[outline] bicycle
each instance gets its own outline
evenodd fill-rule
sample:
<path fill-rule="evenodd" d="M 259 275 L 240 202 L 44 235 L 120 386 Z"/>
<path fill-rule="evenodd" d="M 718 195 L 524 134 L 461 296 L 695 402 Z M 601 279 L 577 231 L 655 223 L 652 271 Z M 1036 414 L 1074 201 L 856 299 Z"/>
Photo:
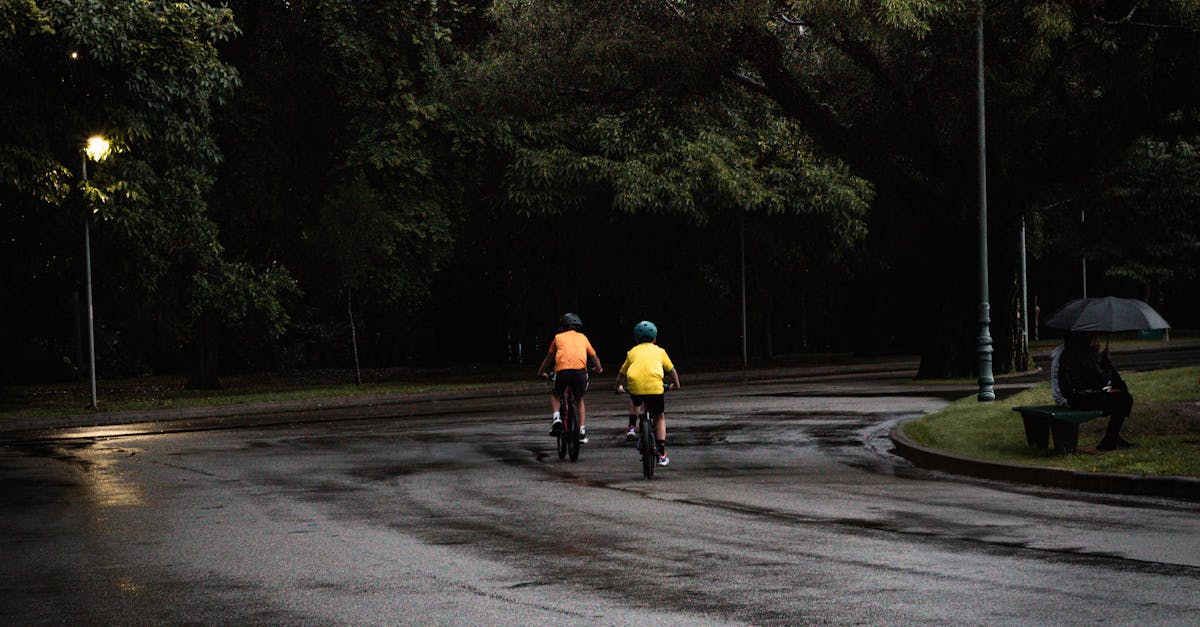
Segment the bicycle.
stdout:
<path fill-rule="evenodd" d="M 557 450 L 559 459 L 569 458 L 573 462 L 578 461 L 581 441 L 579 420 L 577 406 L 571 386 L 567 385 L 563 389 L 560 399 L 560 415 L 563 421 L 563 427 L 556 436 L 557 440 Z M 556 377 L 556 373 L 548 373 L 552 386 Z"/>
<path fill-rule="evenodd" d="M 635 447 L 639 452 L 642 465 L 644 479 L 653 479 L 654 471 L 658 461 L 658 454 L 654 428 L 654 422 L 653 417 L 647 407 L 646 403 L 642 403 L 639 407 L 637 426 L 638 435 L 635 441 Z M 672 390 L 674 386 L 666 386 L 663 391 Z"/>

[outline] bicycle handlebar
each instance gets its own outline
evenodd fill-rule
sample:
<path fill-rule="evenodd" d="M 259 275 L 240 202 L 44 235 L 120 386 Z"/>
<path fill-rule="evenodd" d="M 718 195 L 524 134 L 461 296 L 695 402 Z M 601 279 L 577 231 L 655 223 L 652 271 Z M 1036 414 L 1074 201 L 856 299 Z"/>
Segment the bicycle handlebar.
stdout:
<path fill-rule="evenodd" d="M 668 391 L 674 391 L 680 388 L 672 382 L 673 383 L 664 383 L 664 394 Z M 617 386 L 614 390 L 614 394 L 621 394 L 625 392 L 628 392 L 628 388 L 622 384 Z"/>
<path fill-rule="evenodd" d="M 536 375 L 540 378 L 544 378 L 555 379 L 557 371 L 551 370 L 546 370 L 548 371 L 541 372 Z M 589 374 L 598 374 L 602 373 L 602 369 L 592 366 L 588 366 L 586 369 Z"/>

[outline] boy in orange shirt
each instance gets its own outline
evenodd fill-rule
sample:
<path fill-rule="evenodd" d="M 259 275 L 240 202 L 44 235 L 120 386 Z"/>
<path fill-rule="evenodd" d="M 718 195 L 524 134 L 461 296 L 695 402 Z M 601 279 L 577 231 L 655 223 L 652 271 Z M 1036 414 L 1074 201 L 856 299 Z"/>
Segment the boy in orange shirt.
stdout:
<path fill-rule="evenodd" d="M 587 443 L 585 402 L 584 398 L 588 385 L 588 372 L 587 367 L 590 361 L 597 375 L 603 371 L 596 352 L 585 335 L 580 332 L 583 325 L 580 317 L 573 313 L 566 313 L 560 320 L 560 326 L 563 330 L 555 336 L 549 347 L 548 353 L 538 369 L 538 376 L 547 377 L 547 369 L 553 359 L 554 364 L 555 380 L 554 390 L 551 397 L 552 417 L 551 435 L 557 435 L 564 428 L 560 413 L 560 399 L 562 391 L 570 384 L 578 409 L 580 428 L 580 443 Z"/>

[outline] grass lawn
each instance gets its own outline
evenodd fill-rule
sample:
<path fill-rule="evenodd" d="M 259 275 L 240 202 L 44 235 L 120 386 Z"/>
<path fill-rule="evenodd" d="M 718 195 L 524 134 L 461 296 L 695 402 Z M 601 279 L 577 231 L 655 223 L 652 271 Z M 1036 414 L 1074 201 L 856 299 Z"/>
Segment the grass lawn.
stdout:
<path fill-rule="evenodd" d="M 364 371 L 364 383 L 360 386 L 354 383 L 354 373 L 345 371 L 317 371 L 297 373 L 230 376 L 222 378 L 223 388 L 216 390 L 188 390 L 183 376 L 159 376 L 100 382 L 97 394 L 101 411 L 134 411 L 229 405 L 268 401 L 277 401 L 455 390 L 494 387 L 498 385 L 537 384 L 526 368 L 474 372 L 462 369 L 451 372 L 400 373 L 391 371 Z M 0 420 L 89 413 L 90 389 L 84 384 L 71 383 L 60 385 L 9 386 L 0 397 Z"/>
<path fill-rule="evenodd" d="M 1125 473 L 1139 475 L 1174 475 L 1200 477 L 1200 366 L 1187 367 L 1123 375 L 1135 399 L 1132 415 L 1125 423 L 1121 435 L 1137 444 L 1135 448 L 1121 451 L 1099 452 L 1094 449 L 1102 436 L 1107 418 L 1093 420 L 1081 426 L 1078 453 L 1064 456 L 1047 455 L 1027 445 L 1020 415 L 1011 408 L 1022 405 L 1043 405 L 1052 403 L 1048 382 L 993 403 L 979 403 L 973 395 L 955 402 L 940 411 L 906 423 L 903 427 L 904 435 L 925 446 L 975 458 L 1086 471 Z"/>

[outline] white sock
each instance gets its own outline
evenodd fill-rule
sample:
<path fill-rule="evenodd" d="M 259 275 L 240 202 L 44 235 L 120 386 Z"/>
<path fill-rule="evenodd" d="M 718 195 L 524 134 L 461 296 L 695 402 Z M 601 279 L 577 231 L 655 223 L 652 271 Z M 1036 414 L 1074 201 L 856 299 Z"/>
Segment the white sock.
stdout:
<path fill-rule="evenodd" d="M 562 419 L 561 418 L 560 413 L 558 412 L 554 412 L 552 418 L 554 420 Z"/>

